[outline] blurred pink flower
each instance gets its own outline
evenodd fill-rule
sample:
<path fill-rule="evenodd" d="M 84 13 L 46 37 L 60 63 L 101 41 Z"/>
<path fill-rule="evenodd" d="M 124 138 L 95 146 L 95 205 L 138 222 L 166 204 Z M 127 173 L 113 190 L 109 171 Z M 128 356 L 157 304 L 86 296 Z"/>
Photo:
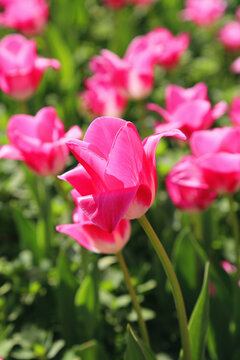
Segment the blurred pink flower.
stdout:
<path fill-rule="evenodd" d="M 49 15 L 49 11 L 47 3 L 45 0 L 2 0 L 1 5 L 3 8 L 3 12 L 0 13 L 0 26 L 15 29 L 25 34 L 31 36 L 40 34 L 44 29 L 48 20 Z"/>
<path fill-rule="evenodd" d="M 152 4 L 156 0 L 103 0 L 103 3 L 109 7 L 113 9 L 117 10 L 129 4 L 137 5 L 141 5 L 144 6 Z"/>
<path fill-rule="evenodd" d="M 166 178 L 166 185 L 168 193 L 174 205 L 183 210 L 190 212 L 200 211 L 206 209 L 214 201 L 217 196 L 215 192 L 210 189 L 208 185 L 204 179 L 202 170 L 198 165 L 198 160 L 194 156 L 188 155 L 180 160 L 173 168 Z"/>
<path fill-rule="evenodd" d="M 174 37 L 169 30 L 162 28 L 158 28 L 145 35 L 134 38 L 130 44 L 123 58 L 118 57 L 117 55 L 108 50 L 102 50 L 99 56 L 94 56 L 90 62 L 90 68 L 94 75 L 103 77 L 114 86 L 124 93 L 125 96 L 136 100 L 141 99 L 149 95 L 152 90 L 154 81 L 154 66 L 159 65 L 167 69 L 169 69 L 177 65 L 182 54 L 189 45 L 189 36 L 185 33 Z"/>
<path fill-rule="evenodd" d="M 51 67 L 56 70 L 59 70 L 61 65 L 57 59 L 49 59 L 38 56 L 36 50 L 36 42 L 33 40 L 27 40 L 24 36 L 17 34 L 5 36 L 0 42 L 0 88 L 3 92 L 12 97 L 19 100 L 25 100 L 32 96 L 36 90 L 47 68 Z"/>
<path fill-rule="evenodd" d="M 80 94 L 80 98 L 82 101 L 84 107 L 93 114 L 97 116 L 121 116 L 125 111 L 127 103 L 126 97 L 120 92 L 116 86 L 115 86 L 103 76 L 96 76 L 86 79 L 85 84 L 86 90 Z"/>
<path fill-rule="evenodd" d="M 195 131 L 209 128 L 213 124 L 214 120 L 223 115 L 227 110 L 227 106 L 226 102 L 222 101 L 218 103 L 212 108 L 207 96 L 207 87 L 205 83 L 200 83 L 191 88 L 185 89 L 179 86 L 169 85 L 166 89 L 165 99 L 166 103 L 166 110 L 160 106 L 155 104 L 148 104 L 147 107 L 150 111 L 156 112 L 163 117 L 167 124 L 163 124 L 159 122 L 156 122 L 155 127 L 155 132 L 167 130 L 173 128 L 178 128 L 182 130 L 188 138 Z"/>
<path fill-rule="evenodd" d="M 53 175 L 57 174 L 63 170 L 65 166 L 69 152 L 65 142 L 71 138 L 81 138 L 82 132 L 78 126 L 73 126 L 66 134 L 65 131 L 64 125 L 58 117 L 54 108 L 50 107 L 44 107 L 34 116 L 21 114 L 12 116 L 8 122 L 7 131 L 8 137 L 10 141 L 10 145 L 4 145 L 0 147 L 0 158 L 13 159 L 24 161 L 29 168 L 41 176 Z"/>
<path fill-rule="evenodd" d="M 230 70 L 235 73 L 240 73 L 240 57 L 238 57 L 231 65 Z"/>
<path fill-rule="evenodd" d="M 181 12 L 181 16 L 183 20 L 191 21 L 195 23 L 196 25 L 201 26 L 208 26 L 213 24 L 223 16 L 226 9 L 227 5 L 226 1 L 222 0 L 186 0 L 185 5 L 185 9 Z"/>
<path fill-rule="evenodd" d="M 237 126 L 240 126 L 240 96 L 238 96 L 233 99 L 230 105 L 230 118 L 233 124 Z"/>
<path fill-rule="evenodd" d="M 237 271 L 237 267 L 233 265 L 229 262 L 225 260 L 224 259 L 221 263 L 222 268 L 229 274 L 234 273 L 238 272 Z M 238 280 L 238 285 L 240 288 L 240 280 Z"/>
<path fill-rule="evenodd" d="M 175 136 L 181 139 L 185 139 L 185 137 L 179 130 L 175 130 L 150 136 L 146 138 L 142 142 L 136 129 L 132 123 L 118 118 L 105 117 L 101 117 L 94 120 L 88 128 L 83 141 L 71 140 L 67 142 L 69 148 L 81 165 L 58 177 L 70 183 L 81 195 L 78 201 L 80 207 L 87 217 L 104 231 L 111 232 L 116 228 L 122 218 L 131 219 L 141 217 L 149 208 L 152 204 L 156 195 L 157 177 L 155 159 L 155 150 L 160 139 L 164 136 Z"/>
<path fill-rule="evenodd" d="M 230 51 L 239 51 L 240 49 L 240 23 L 236 21 L 230 21 L 225 24 L 221 29 L 219 33 L 218 38 L 224 47 Z"/>
<path fill-rule="evenodd" d="M 208 130 L 197 131 L 190 137 L 190 145 L 192 152 L 198 159 L 198 163 L 203 172 L 204 178 L 210 188 L 220 194 L 225 193 L 232 193 L 240 188 L 240 129 L 233 127 L 224 127 Z"/>
<path fill-rule="evenodd" d="M 66 224 L 57 226 L 56 230 L 62 233 L 64 233 L 70 236 L 74 239 L 81 245 L 91 251 L 99 253 L 110 254 L 116 253 L 122 249 L 130 239 L 131 230 L 131 226 L 130 221 L 122 219 L 119 224 L 114 231 L 109 233 L 104 231 L 97 226 L 92 223 L 82 211 L 78 204 L 78 198 L 82 197 L 76 190 L 72 190 L 71 194 L 75 202 L 76 206 L 75 210 L 73 214 L 73 224 Z"/>

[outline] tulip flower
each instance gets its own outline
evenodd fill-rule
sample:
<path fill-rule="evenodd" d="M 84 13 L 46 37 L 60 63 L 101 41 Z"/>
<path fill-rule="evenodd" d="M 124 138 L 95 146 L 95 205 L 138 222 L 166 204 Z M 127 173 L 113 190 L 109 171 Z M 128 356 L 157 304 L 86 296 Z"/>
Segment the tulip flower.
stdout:
<path fill-rule="evenodd" d="M 239 74 L 240 72 L 240 57 L 239 57 L 231 64 L 230 69 L 233 73 L 235 73 Z"/>
<path fill-rule="evenodd" d="M 191 21 L 195 23 L 196 25 L 204 27 L 204 26 L 208 26 L 213 24 L 223 16 L 226 9 L 227 5 L 226 1 L 222 0 L 186 0 L 185 5 L 185 9 L 181 12 L 181 16 L 183 20 Z"/>
<path fill-rule="evenodd" d="M 157 112 L 165 120 L 167 124 L 163 124 L 159 122 L 156 122 L 155 127 L 156 132 L 162 131 L 173 128 L 179 128 L 189 137 L 195 131 L 211 127 L 215 119 L 216 119 L 223 115 L 227 110 L 227 106 L 226 102 L 222 101 L 218 103 L 212 108 L 210 102 L 207 97 L 207 88 L 205 84 L 200 83 L 189 89 L 184 89 L 179 86 L 169 85 L 166 89 L 166 110 L 155 104 L 148 104 L 147 108 L 152 111 Z"/>
<path fill-rule="evenodd" d="M 122 218 L 129 219 L 134 219 L 142 216 L 149 208 L 152 204 L 156 195 L 157 179 L 155 159 L 155 150 L 160 139 L 164 136 L 174 136 L 180 139 L 185 139 L 185 137 L 179 130 L 175 130 L 150 136 L 143 140 L 142 142 L 136 129 L 132 123 L 118 118 L 105 117 L 101 117 L 94 120 L 90 125 L 84 137 L 83 141 L 74 140 L 70 140 L 66 143 L 73 154 L 82 166 L 79 166 L 58 177 L 70 183 L 81 195 L 78 201 L 80 207 L 87 217 L 96 225 L 106 232 L 112 232 L 118 225 Z"/>
<path fill-rule="evenodd" d="M 56 230 L 62 233 L 64 233 L 70 236 L 74 239 L 81 245 L 90 251 L 98 253 L 111 254 L 119 252 L 123 248 L 130 238 L 131 230 L 131 226 L 130 221 L 122 219 L 119 224 L 113 232 L 109 233 L 104 231 L 97 226 L 93 224 L 83 212 L 78 203 L 78 198 L 82 197 L 76 190 L 72 190 L 71 194 L 74 200 L 76 207 L 73 213 L 73 224 L 65 224 L 57 226 Z"/>
<path fill-rule="evenodd" d="M 168 193 L 174 205 L 181 209 L 189 212 L 193 212 L 205 210 L 214 201 L 217 196 L 215 192 L 210 189 L 203 176 L 203 173 L 201 169 L 198 165 L 198 160 L 194 156 L 188 155 L 180 160 L 173 168 L 166 178 L 166 185 Z"/>
<path fill-rule="evenodd" d="M 191 136 L 190 145 L 193 155 L 198 157 L 198 163 L 203 172 L 204 178 L 210 188 L 220 194 L 225 193 L 232 193 L 240 188 L 240 129 L 233 127 L 223 127 L 209 130 L 204 130 L 196 132 Z"/>
<path fill-rule="evenodd" d="M 230 21 L 225 24 L 221 29 L 219 33 L 218 38 L 219 40 L 226 49 L 230 51 L 239 51 L 240 49 L 240 23 L 236 21 Z"/>
<path fill-rule="evenodd" d="M 93 76 L 85 81 L 86 90 L 80 94 L 80 99 L 82 102 L 84 107 L 93 114 L 99 116 L 121 116 L 125 111 L 127 103 L 127 98 L 120 92 L 121 91 L 103 76 Z"/>
<path fill-rule="evenodd" d="M 45 107 L 38 112 L 35 117 L 28 115 L 15 115 L 8 121 L 7 132 L 10 143 L 9 145 L 4 145 L 0 147 L 0 158 L 13 159 L 24 161 L 28 167 L 39 175 L 44 176 L 51 175 L 55 175 L 62 171 L 65 166 L 69 152 L 66 143 L 69 138 L 81 138 L 82 134 L 81 130 L 78 126 L 74 126 L 66 133 L 62 122 L 58 117 L 54 108 L 50 107 Z"/>
<path fill-rule="evenodd" d="M 24 36 L 17 34 L 5 36 L 0 42 L 0 88 L 3 92 L 12 97 L 19 100 L 25 100 L 33 95 L 39 85 L 44 73 L 45 73 L 46 69 L 50 67 L 56 70 L 60 70 L 60 64 L 58 60 L 39 57 L 36 52 L 36 42 L 33 40 L 27 40 Z"/>
<path fill-rule="evenodd" d="M 47 3 L 45 0 L 3 0 L 1 3 L 3 10 L 0 15 L 0 26 L 17 30 L 25 34 L 30 36 L 37 35 L 41 34 L 45 27 L 48 20 L 49 15 L 49 11 Z"/>
<path fill-rule="evenodd" d="M 233 124 L 237 126 L 240 126 L 240 98 L 239 96 L 235 98 L 234 98 L 231 103 L 230 108 L 230 118 Z"/>

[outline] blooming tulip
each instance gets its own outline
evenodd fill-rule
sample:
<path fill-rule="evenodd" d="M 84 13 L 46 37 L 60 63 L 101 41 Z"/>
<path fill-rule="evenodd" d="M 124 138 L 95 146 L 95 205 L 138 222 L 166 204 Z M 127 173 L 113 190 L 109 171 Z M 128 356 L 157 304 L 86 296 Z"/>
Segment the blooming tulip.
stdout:
<path fill-rule="evenodd" d="M 192 21 L 199 26 L 207 26 L 211 25 L 221 18 L 224 14 L 227 5 L 224 0 L 186 0 L 185 9 L 181 12 L 182 20 Z"/>
<path fill-rule="evenodd" d="M 212 108 L 207 96 L 207 89 L 205 84 L 200 83 L 189 89 L 184 89 L 178 86 L 170 85 L 166 88 L 166 110 L 159 106 L 154 104 L 148 104 L 147 108 L 152 111 L 158 112 L 168 124 L 163 124 L 156 121 L 155 130 L 157 132 L 173 128 L 180 128 L 188 137 L 195 131 L 208 128 L 213 124 L 214 120 L 220 117 L 226 112 L 227 108 L 226 102 L 222 101 L 218 103 Z"/>
<path fill-rule="evenodd" d="M 44 73 L 49 66 L 56 70 L 60 70 L 60 64 L 58 60 L 39 57 L 36 52 L 36 42 L 33 40 L 27 40 L 24 36 L 17 34 L 5 36 L 0 42 L 0 88 L 3 92 L 12 97 L 19 100 L 24 100 L 32 96 L 36 90 L 41 80 Z"/>
<path fill-rule="evenodd" d="M 213 202 L 216 197 L 216 193 L 210 189 L 208 185 L 204 179 L 202 170 L 198 165 L 198 161 L 195 157 L 188 155 L 181 159 L 173 168 L 166 178 L 166 185 L 168 193 L 173 203 L 179 208 L 186 211 L 193 212 L 203 210 L 207 208 Z"/>
<path fill-rule="evenodd" d="M 196 132 L 193 134 L 190 140 L 190 145 L 192 152 L 198 159 L 198 163 L 202 170 L 204 178 L 210 188 L 219 193 L 232 193 L 240 188 L 240 129 L 232 127 L 223 127 L 209 130 L 204 130 Z"/>
<path fill-rule="evenodd" d="M 113 85 L 110 81 L 101 76 L 93 76 L 95 77 L 88 78 L 85 82 L 86 90 L 80 94 L 80 98 L 85 108 L 93 114 L 99 116 L 121 116 L 124 112 L 127 104 L 127 100 L 123 94 L 119 91 L 117 87 Z"/>
<path fill-rule="evenodd" d="M 62 121 L 58 117 L 54 108 L 50 107 L 45 107 L 38 112 L 35 117 L 28 115 L 15 115 L 11 117 L 8 123 L 7 130 L 8 137 L 10 141 L 10 145 L 4 145 L 0 147 L 0 158 L 14 159 L 24 161 L 28 167 L 41 176 L 54 175 L 63 170 L 69 153 L 66 143 L 69 138 L 80 138 L 82 135 L 81 129 L 77 126 L 72 127 L 66 134 Z"/>
<path fill-rule="evenodd" d="M 73 224 L 68 224 L 60 225 L 56 227 L 57 231 L 67 234 L 73 238 L 84 247 L 93 252 L 109 254 L 115 253 L 121 250 L 129 240 L 131 231 L 131 226 L 130 221 L 122 219 L 119 224 L 113 232 L 109 233 L 105 232 L 97 226 L 93 224 L 83 212 L 78 203 L 78 198 L 82 197 L 76 190 L 72 190 L 72 196 L 76 204 L 76 208 L 73 214 Z"/>
<path fill-rule="evenodd" d="M 230 69 L 233 73 L 240 73 L 240 57 L 239 57 L 231 64 Z"/>
<path fill-rule="evenodd" d="M 218 37 L 223 46 L 230 51 L 239 51 L 240 49 L 240 23 L 235 21 L 230 21 L 223 26 L 219 33 Z"/>
<path fill-rule="evenodd" d="M 49 13 L 48 5 L 45 0 L 3 0 L 1 4 L 3 7 L 3 11 L 0 15 L 0 25 L 9 28 L 15 29 L 22 32 L 26 35 L 37 35 L 41 33 L 45 27 L 48 19 Z"/>
<path fill-rule="evenodd" d="M 238 96 L 231 102 L 230 111 L 230 118 L 233 124 L 237 126 L 240 126 L 240 97 Z"/>
<path fill-rule="evenodd" d="M 153 203 L 155 197 L 157 184 L 157 179 L 155 159 L 155 151 L 160 138 L 164 136 L 175 136 L 181 139 L 185 139 L 185 136 L 178 130 L 174 130 L 164 133 L 157 134 L 146 138 L 142 142 L 136 129 L 132 123 L 118 118 L 105 117 L 101 117 L 94 120 L 89 127 L 82 142 L 72 139 L 67 142 L 68 147 L 82 166 L 77 167 L 60 176 L 60 178 L 70 183 L 81 195 L 78 201 L 80 207 L 87 217 L 104 231 L 111 232 L 116 228 L 122 218 L 131 219 L 141 217 Z"/>

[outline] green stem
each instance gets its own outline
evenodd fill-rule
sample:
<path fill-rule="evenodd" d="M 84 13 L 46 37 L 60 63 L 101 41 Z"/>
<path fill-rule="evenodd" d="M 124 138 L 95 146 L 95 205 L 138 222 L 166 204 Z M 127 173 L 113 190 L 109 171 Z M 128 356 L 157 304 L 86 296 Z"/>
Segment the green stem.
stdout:
<path fill-rule="evenodd" d="M 177 312 L 179 324 L 183 353 L 183 358 L 186 360 L 190 360 L 192 359 L 190 343 L 188 328 L 187 319 L 182 293 L 175 273 L 172 265 L 160 241 L 146 217 L 145 215 L 138 219 L 140 224 L 144 230 L 152 244 L 161 262 L 172 288 L 173 295 Z"/>
<path fill-rule="evenodd" d="M 234 201 L 232 194 L 229 194 L 228 196 L 230 207 L 230 213 L 233 229 L 233 231 L 235 243 L 236 256 L 237 258 L 236 263 L 238 271 L 237 272 L 237 279 L 239 279 L 240 277 L 240 246 L 239 231 L 238 220 L 237 215 L 235 210 Z"/>
<path fill-rule="evenodd" d="M 129 292 L 131 296 L 133 305 L 138 316 L 138 321 L 142 337 L 146 344 L 150 347 L 149 337 L 148 334 L 146 325 L 142 315 L 141 307 L 138 301 L 136 293 L 131 281 L 128 269 L 123 256 L 122 252 L 119 252 L 115 255 L 117 255 L 118 261 L 123 272 L 125 281 Z"/>

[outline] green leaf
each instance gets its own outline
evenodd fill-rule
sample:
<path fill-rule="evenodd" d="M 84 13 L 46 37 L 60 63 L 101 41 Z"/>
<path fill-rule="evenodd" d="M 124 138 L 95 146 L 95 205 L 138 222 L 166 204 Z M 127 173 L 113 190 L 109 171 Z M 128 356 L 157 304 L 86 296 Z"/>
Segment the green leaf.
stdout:
<path fill-rule="evenodd" d="M 205 267 L 205 271 L 203 285 L 198 299 L 196 303 L 189 322 L 189 329 L 190 339 L 192 354 L 192 360 L 203 360 L 204 356 L 206 341 L 206 337 L 208 325 L 209 311 L 209 263 L 206 263 Z"/>
<path fill-rule="evenodd" d="M 132 329 L 130 325 L 128 325 L 127 332 L 127 348 L 124 360 L 156 360 L 155 356 L 152 352 L 135 334 Z"/>
<path fill-rule="evenodd" d="M 76 354 L 76 355 L 80 356 L 82 360 L 96 360 L 98 357 L 98 343 L 94 340 L 92 340 L 75 347 L 74 346 L 74 351 Z"/>
<path fill-rule="evenodd" d="M 55 358 L 55 357 L 64 346 L 65 345 L 65 341 L 63 340 L 57 340 L 52 346 L 49 352 L 48 353 L 48 358 L 51 359 Z"/>

